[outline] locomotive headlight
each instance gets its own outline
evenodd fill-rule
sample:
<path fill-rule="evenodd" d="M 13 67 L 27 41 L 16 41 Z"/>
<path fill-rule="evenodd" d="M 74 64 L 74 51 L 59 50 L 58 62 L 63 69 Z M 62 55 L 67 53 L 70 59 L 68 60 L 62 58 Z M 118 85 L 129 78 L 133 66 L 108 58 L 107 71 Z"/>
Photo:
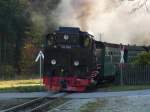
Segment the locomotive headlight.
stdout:
<path fill-rule="evenodd" d="M 69 39 L 69 36 L 68 35 L 64 35 L 64 39 L 67 40 Z"/>
<path fill-rule="evenodd" d="M 51 62 L 52 65 L 55 65 L 56 64 L 56 60 L 54 59 L 52 59 Z"/>
<path fill-rule="evenodd" d="M 77 61 L 74 61 L 74 66 L 79 66 L 79 61 L 75 60 Z"/>

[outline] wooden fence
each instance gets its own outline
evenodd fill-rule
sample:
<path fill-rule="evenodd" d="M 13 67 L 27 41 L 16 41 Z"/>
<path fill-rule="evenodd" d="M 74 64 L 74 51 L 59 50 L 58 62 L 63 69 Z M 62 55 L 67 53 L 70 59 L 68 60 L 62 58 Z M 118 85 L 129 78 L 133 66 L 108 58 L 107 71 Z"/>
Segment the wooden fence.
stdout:
<path fill-rule="evenodd" d="M 146 84 L 150 84 L 150 65 L 140 65 L 126 64 L 122 64 L 124 65 L 120 65 L 117 67 L 116 78 L 116 82 L 123 85 L 131 85 Z"/>

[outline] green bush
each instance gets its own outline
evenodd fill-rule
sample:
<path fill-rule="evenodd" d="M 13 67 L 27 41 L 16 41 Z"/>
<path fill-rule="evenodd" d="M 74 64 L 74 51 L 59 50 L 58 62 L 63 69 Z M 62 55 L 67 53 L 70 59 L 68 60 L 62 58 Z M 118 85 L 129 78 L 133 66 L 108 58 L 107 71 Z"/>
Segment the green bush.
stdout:
<path fill-rule="evenodd" d="M 144 52 L 135 57 L 134 62 L 133 60 L 133 64 L 150 64 L 150 52 Z"/>

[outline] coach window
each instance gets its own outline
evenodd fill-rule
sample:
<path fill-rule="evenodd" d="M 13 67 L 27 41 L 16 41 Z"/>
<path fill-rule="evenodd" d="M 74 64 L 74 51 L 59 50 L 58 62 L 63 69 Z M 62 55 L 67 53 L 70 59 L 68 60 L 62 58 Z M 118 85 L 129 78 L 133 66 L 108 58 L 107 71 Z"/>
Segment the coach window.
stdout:
<path fill-rule="evenodd" d="M 112 53 L 114 52 L 110 51 L 108 52 L 109 56 L 112 56 L 114 54 Z"/>

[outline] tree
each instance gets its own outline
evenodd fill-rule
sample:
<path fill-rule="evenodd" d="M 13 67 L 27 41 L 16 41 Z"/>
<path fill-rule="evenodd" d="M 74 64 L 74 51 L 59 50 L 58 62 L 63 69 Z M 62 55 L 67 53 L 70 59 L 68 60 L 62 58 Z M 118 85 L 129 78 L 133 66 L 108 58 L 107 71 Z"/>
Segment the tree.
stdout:
<path fill-rule="evenodd" d="M 29 0 L 28 3 L 29 4 L 27 10 L 29 12 L 30 18 L 28 18 L 32 21 L 30 21 L 30 25 L 25 33 L 27 37 L 24 42 L 24 44 L 21 50 L 21 60 L 20 62 L 21 74 L 26 74 L 26 75 L 30 74 L 28 73 L 33 74 L 29 71 L 33 70 L 34 73 L 33 67 L 35 69 L 37 64 L 35 62 L 35 58 L 37 55 L 38 51 L 42 49 L 43 46 L 42 46 L 44 42 L 45 36 L 49 31 L 54 30 L 57 25 L 57 24 L 55 21 L 53 14 L 52 14 L 53 12 L 56 8 L 60 1 L 61 0 Z"/>
<path fill-rule="evenodd" d="M 135 64 L 150 64 L 150 52 L 144 52 L 140 54 L 135 58 L 136 59 L 132 62 Z"/>
<path fill-rule="evenodd" d="M 0 54 L 0 59 L 1 65 L 11 65 L 15 67 L 19 74 L 19 66 L 21 47 L 23 42 L 23 38 L 27 37 L 25 35 L 26 28 L 28 25 L 28 21 L 25 10 L 24 10 L 26 6 L 26 2 L 23 1 L 25 0 L 0 0 L 0 36 Z"/>
<path fill-rule="evenodd" d="M 20 63 L 21 73 L 23 75 L 32 75 L 30 74 L 34 72 L 35 75 L 36 62 L 35 64 L 35 58 L 39 49 L 34 45 L 32 41 L 34 41 L 30 38 L 27 38 L 24 43 L 24 47 L 22 47 L 21 52 L 21 59 Z"/>
<path fill-rule="evenodd" d="M 41 47 L 41 44 L 43 44 L 44 38 L 46 34 L 50 31 L 54 30 L 57 27 L 58 23 L 55 18 L 54 13 L 54 11 L 57 7 L 61 1 L 59 0 L 33 0 L 29 2 L 29 12 L 31 16 L 31 25 L 28 32 L 26 32 L 29 37 L 32 37 L 34 44 L 36 44 L 36 46 Z"/>
<path fill-rule="evenodd" d="M 148 0 L 134 0 L 132 1 L 136 3 L 134 5 L 136 6 L 132 8 L 134 9 L 131 10 L 131 13 L 133 13 L 142 8 L 143 6 L 145 8 L 147 12 L 150 12 L 150 10 L 148 6 L 149 2 L 148 4 Z"/>
<path fill-rule="evenodd" d="M 52 14 L 54 9 L 55 10 L 57 6 L 60 2 L 60 0 L 0 0 L 0 73 L 1 75 L 3 69 L 11 68 L 15 68 L 17 74 L 20 74 L 23 67 L 23 70 L 26 66 L 27 68 L 32 64 L 30 60 L 34 61 L 33 60 L 33 56 L 29 57 L 27 52 L 30 52 L 30 48 L 32 49 L 36 49 L 41 48 L 41 45 L 47 32 L 54 29 L 57 25 L 54 18 L 53 14 Z"/>

